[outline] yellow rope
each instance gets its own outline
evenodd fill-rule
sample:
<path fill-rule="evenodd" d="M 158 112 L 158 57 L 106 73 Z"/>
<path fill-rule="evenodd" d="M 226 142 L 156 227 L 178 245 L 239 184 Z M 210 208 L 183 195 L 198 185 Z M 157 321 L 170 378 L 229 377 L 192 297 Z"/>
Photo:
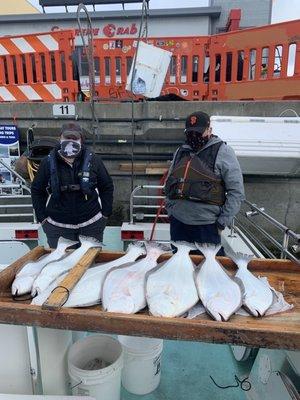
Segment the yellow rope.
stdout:
<path fill-rule="evenodd" d="M 27 167 L 30 179 L 31 183 L 32 182 L 34 178 L 39 166 L 38 163 L 37 163 L 33 161 L 27 160 Z"/>

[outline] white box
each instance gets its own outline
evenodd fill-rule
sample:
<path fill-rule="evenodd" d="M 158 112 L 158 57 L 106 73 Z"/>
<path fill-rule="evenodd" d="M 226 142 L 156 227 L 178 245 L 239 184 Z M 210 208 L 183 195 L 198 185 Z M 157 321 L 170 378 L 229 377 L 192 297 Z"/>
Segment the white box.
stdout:
<path fill-rule="evenodd" d="M 142 95 L 148 98 L 154 98 L 160 95 L 171 59 L 172 53 L 157 47 L 145 43 L 141 41 L 139 47 L 136 61 L 134 77 L 132 85 L 132 92 L 137 95 Z M 127 79 L 126 90 L 131 92 L 131 82 L 134 64 L 133 62 L 132 64 L 130 73 Z"/>

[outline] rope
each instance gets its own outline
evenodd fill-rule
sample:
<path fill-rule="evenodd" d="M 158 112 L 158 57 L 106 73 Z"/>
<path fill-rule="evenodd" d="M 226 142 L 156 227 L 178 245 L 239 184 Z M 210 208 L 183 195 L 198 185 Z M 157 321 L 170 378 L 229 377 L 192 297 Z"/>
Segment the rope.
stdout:
<path fill-rule="evenodd" d="M 58 285 L 58 286 L 54 288 L 51 292 L 51 294 L 56 290 L 59 288 L 63 289 L 67 292 L 67 296 L 66 300 L 60 305 L 62 306 L 68 301 L 70 294 L 70 290 L 64 286 L 60 285 Z"/>
<path fill-rule="evenodd" d="M 221 389 L 236 388 L 240 387 L 243 391 L 250 391 L 252 387 L 252 386 L 248 379 L 250 378 L 248 377 L 247 377 L 242 380 L 240 380 L 235 374 L 234 378 L 235 377 L 236 384 L 224 386 L 217 384 L 212 376 L 210 376 L 210 378 L 217 387 Z"/>
<path fill-rule="evenodd" d="M 27 160 L 27 166 L 28 172 L 30 179 L 31 183 L 32 182 L 34 178 L 36 173 L 37 173 L 39 166 L 39 164 L 33 161 Z"/>
<path fill-rule="evenodd" d="M 96 115 L 95 106 L 95 75 L 94 52 L 94 47 L 93 43 L 94 39 L 93 33 L 92 22 L 88 11 L 86 7 L 83 3 L 79 3 L 77 10 L 77 20 L 81 38 L 86 55 L 88 60 L 89 76 L 90 98 L 90 103 L 93 125 L 92 129 L 93 133 L 93 147 L 95 150 L 96 134 L 99 127 L 98 119 Z M 82 9 L 85 13 L 87 18 L 87 22 L 89 29 L 87 30 L 88 34 L 88 44 L 86 44 L 85 38 L 83 34 L 83 31 L 80 18 L 80 12 Z"/>
<path fill-rule="evenodd" d="M 144 37 L 146 40 L 148 36 L 148 22 L 149 0 L 143 0 L 141 15 L 141 21 L 138 34 L 136 51 L 134 56 L 132 68 L 132 72 L 130 86 L 131 93 L 133 93 L 133 83 L 135 72 L 137 57 L 140 45 L 141 39 Z M 134 153 L 135 137 L 134 114 L 134 100 L 131 96 L 131 138 L 132 136 L 131 145 L 131 192 L 133 191 L 134 185 Z"/>

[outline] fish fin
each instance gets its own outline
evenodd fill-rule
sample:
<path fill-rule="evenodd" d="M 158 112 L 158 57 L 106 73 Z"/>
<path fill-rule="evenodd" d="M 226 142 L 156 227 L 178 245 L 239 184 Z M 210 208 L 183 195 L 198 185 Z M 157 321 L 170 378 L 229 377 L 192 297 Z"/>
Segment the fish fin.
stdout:
<path fill-rule="evenodd" d="M 251 308 L 245 304 L 243 304 L 243 308 L 251 315 L 255 317 L 259 317 L 260 315 L 258 311 L 254 309 Z"/>
<path fill-rule="evenodd" d="M 227 254 L 235 263 L 238 267 L 245 265 L 247 268 L 248 263 L 254 258 L 254 255 L 244 254 L 240 252 L 234 253 L 236 252 L 227 252 Z"/>
<path fill-rule="evenodd" d="M 77 242 L 79 241 L 75 241 L 65 238 L 61 236 L 58 241 L 57 247 L 62 246 L 66 248 L 70 247 L 79 243 Z"/>
<path fill-rule="evenodd" d="M 211 254 L 215 257 L 219 250 L 221 249 L 222 245 L 220 244 L 217 245 L 209 243 L 199 243 L 195 242 L 196 248 L 202 252 L 205 258 L 207 258 L 207 256 Z"/>
<path fill-rule="evenodd" d="M 90 237 L 81 235 L 79 236 L 79 240 L 81 244 L 81 245 L 85 243 L 92 243 L 93 245 L 93 247 L 102 247 L 104 246 L 102 242 L 93 237 Z"/>
<path fill-rule="evenodd" d="M 168 245 L 152 241 L 145 241 L 145 247 L 147 252 L 147 254 L 150 249 L 154 249 L 155 248 L 159 250 L 163 253 L 166 253 L 170 251 L 170 247 Z"/>
<path fill-rule="evenodd" d="M 143 248 L 145 245 L 146 244 L 142 241 L 136 241 L 134 242 L 129 244 L 128 247 L 128 248 L 133 247 L 139 247 Z"/>
<path fill-rule="evenodd" d="M 136 241 L 138 242 L 130 243 L 128 246 L 126 253 L 127 253 L 131 250 L 130 249 L 136 248 L 141 249 L 142 255 L 145 254 L 146 254 L 145 243 L 141 241 Z"/>
<path fill-rule="evenodd" d="M 189 251 L 196 250 L 196 247 L 194 243 L 192 243 L 184 241 L 172 241 L 171 244 L 179 250 L 179 249 L 183 247 L 189 249 Z"/>
<path fill-rule="evenodd" d="M 245 296 L 246 290 L 245 292 L 245 287 L 241 279 L 235 276 L 233 278 L 231 275 L 231 278 L 233 281 L 237 283 L 240 288 L 242 294 L 242 298 L 246 297 Z"/>
<path fill-rule="evenodd" d="M 209 310 L 205 307 L 207 314 L 215 320 L 218 321 L 222 321 L 222 315 L 221 317 L 220 313 L 210 310 Z"/>

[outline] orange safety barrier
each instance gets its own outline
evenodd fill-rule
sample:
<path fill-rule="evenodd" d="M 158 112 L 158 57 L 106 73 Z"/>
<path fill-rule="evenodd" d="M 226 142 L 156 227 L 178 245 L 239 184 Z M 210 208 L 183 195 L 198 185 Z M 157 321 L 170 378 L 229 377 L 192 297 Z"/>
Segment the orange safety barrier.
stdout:
<path fill-rule="evenodd" d="M 163 89 L 162 95 L 173 93 L 188 100 L 204 100 L 207 96 L 207 85 L 203 80 L 203 74 L 205 58 L 204 56 L 208 45 L 208 37 L 183 37 L 177 38 L 165 37 L 163 38 L 149 38 L 146 43 L 171 51 L 173 54 L 168 72 Z M 95 48 L 96 92 L 100 99 L 113 99 L 118 100 L 127 99 L 134 96 L 125 90 L 126 82 L 131 66 L 134 54 L 136 50 L 137 41 L 133 39 L 101 39 L 94 39 Z"/>
<path fill-rule="evenodd" d="M 73 79 L 73 71 L 72 54 L 74 50 L 74 43 L 75 35 L 73 30 L 45 33 L 2 37 L 0 39 L 0 102 L 13 101 L 21 102 L 34 101 L 47 101 L 51 102 L 64 101 L 75 101 L 78 93 L 78 82 Z"/>
<path fill-rule="evenodd" d="M 163 89 L 162 95 L 173 93 L 187 100 L 249 100 L 272 99 L 299 99 L 300 69 L 300 20 L 276 24 L 210 36 L 196 37 L 185 37 L 149 38 L 147 42 L 172 52 L 173 54 Z M 136 48 L 137 41 L 133 39 L 102 39 L 95 39 L 96 93 L 100 100 L 107 99 L 124 100 L 134 96 L 125 90 L 126 82 Z"/>
<path fill-rule="evenodd" d="M 266 26 L 221 34 L 212 36 L 209 54 L 210 58 L 209 87 L 208 100 L 248 100 L 271 99 L 300 99 L 300 19 Z"/>

